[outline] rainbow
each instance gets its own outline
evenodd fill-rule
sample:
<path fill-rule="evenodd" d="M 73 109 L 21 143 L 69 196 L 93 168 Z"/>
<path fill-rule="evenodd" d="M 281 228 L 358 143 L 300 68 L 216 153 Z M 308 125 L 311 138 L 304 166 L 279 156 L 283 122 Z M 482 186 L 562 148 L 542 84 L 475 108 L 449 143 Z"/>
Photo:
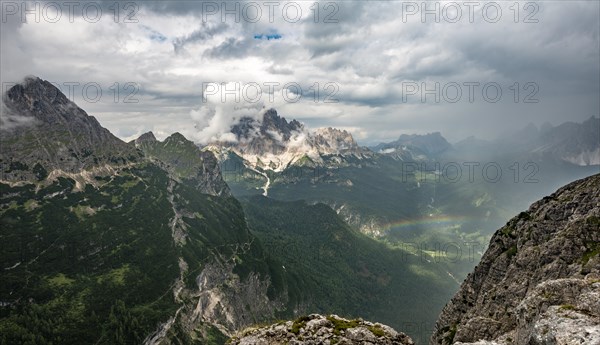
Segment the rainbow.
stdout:
<path fill-rule="evenodd" d="M 468 217 L 458 216 L 438 215 L 440 216 L 429 216 L 415 219 L 401 220 L 382 225 L 381 232 L 386 232 L 392 229 L 405 228 L 416 226 L 447 226 L 454 225 L 458 223 L 463 223 L 469 219 Z"/>

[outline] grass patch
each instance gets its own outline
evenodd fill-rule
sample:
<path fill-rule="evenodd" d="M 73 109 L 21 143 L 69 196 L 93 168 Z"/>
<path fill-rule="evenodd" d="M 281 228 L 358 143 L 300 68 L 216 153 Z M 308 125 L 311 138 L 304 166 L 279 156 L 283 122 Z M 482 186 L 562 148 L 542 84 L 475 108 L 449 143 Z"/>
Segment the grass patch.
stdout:
<path fill-rule="evenodd" d="M 381 326 L 377 325 L 373 325 L 375 326 L 369 326 L 367 327 L 375 336 L 380 337 L 385 336 L 385 332 Z"/>
<path fill-rule="evenodd" d="M 600 218 L 595 216 L 591 216 L 587 218 L 586 221 L 587 224 L 592 225 L 600 226 Z"/>
<path fill-rule="evenodd" d="M 64 273 L 60 273 L 53 277 L 48 279 L 48 283 L 54 288 L 55 287 L 64 287 L 72 285 L 75 280 L 67 277 Z"/>
<path fill-rule="evenodd" d="M 501 233 L 505 236 L 509 237 L 513 239 L 517 237 L 516 236 L 514 233 L 514 229 L 511 228 L 511 227 L 505 226 L 507 227 L 502 228 Z"/>
<path fill-rule="evenodd" d="M 347 320 L 342 320 L 335 318 L 332 316 L 328 316 L 327 319 L 328 320 L 333 323 L 334 328 L 333 330 L 334 334 L 338 336 L 341 335 L 341 331 L 344 330 L 357 327 L 359 325 L 359 321 L 355 319 L 356 320 L 345 321 Z"/>
<path fill-rule="evenodd" d="M 441 330 L 445 333 L 448 332 L 448 333 L 444 338 L 445 342 L 449 344 L 452 344 L 457 331 L 457 324 L 454 324 L 450 327 L 445 327 Z"/>
<path fill-rule="evenodd" d="M 574 305 L 568 304 L 563 304 L 565 305 L 561 305 L 559 309 L 562 310 L 576 310 L 576 307 Z"/>
<path fill-rule="evenodd" d="M 520 213 L 519 213 L 517 217 L 518 219 L 523 220 L 530 220 L 531 218 L 530 214 L 528 212 L 524 211 Z"/>
<path fill-rule="evenodd" d="M 511 246 L 506 252 L 506 254 L 509 259 L 513 257 L 517 254 L 517 246 L 515 245 L 513 246 Z"/>
<path fill-rule="evenodd" d="M 126 275 L 130 270 L 129 264 L 126 264 L 121 267 L 114 269 L 98 278 L 98 281 L 101 282 L 105 281 L 109 281 L 117 285 L 124 285 L 125 283 L 125 279 Z"/>
<path fill-rule="evenodd" d="M 291 333 L 298 335 L 301 329 L 305 327 L 307 322 L 310 320 L 308 316 L 302 316 L 300 317 L 294 321 L 291 329 Z"/>
<path fill-rule="evenodd" d="M 586 265 L 587 263 L 591 258 L 600 254 L 600 243 L 591 242 L 587 242 L 586 245 L 587 250 L 584 253 L 581 259 L 582 265 Z"/>

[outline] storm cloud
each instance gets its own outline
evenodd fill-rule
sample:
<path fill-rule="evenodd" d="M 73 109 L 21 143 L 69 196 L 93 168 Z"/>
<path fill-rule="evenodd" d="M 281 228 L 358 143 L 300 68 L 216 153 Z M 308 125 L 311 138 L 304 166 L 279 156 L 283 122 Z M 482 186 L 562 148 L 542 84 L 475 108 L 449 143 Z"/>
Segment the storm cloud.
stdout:
<path fill-rule="evenodd" d="M 394 1 L 368 1 L 276 2 L 276 6 L 251 1 L 231 2 L 198 1 L 119 1 L 120 11 L 117 17 L 114 11 L 115 1 L 82 1 L 71 20 L 65 11 L 58 22 L 28 14 L 23 24 L 21 14 L 2 3 L 2 82 L 10 83 L 32 74 L 64 86 L 63 91 L 75 83 L 73 99 L 114 133 L 127 140 L 152 129 L 159 137 L 178 131 L 200 142 L 208 136 L 213 137 L 241 112 L 259 112 L 265 107 L 274 107 L 287 118 L 297 118 L 309 127 L 331 126 L 350 130 L 363 145 L 397 138 L 400 134 L 440 131 L 452 141 L 469 136 L 488 137 L 532 123 L 579 121 L 600 115 L 600 45 L 599 41 L 600 3 L 591 1 L 519 2 L 516 8 L 513 3 L 482 1 L 476 3 L 471 13 L 465 2 L 426 2 Z M 207 82 L 247 85 L 257 83 L 264 89 L 258 103 L 213 101 L 207 105 L 202 102 L 203 88 Z M 87 83 L 97 83 L 104 93 L 99 101 L 91 102 L 81 93 Z M 103 15 L 95 22 L 80 11 L 87 3 L 101 8 Z M 289 100 L 283 93 L 286 85 L 301 86 L 300 99 Z M 256 35 L 278 34 L 279 39 L 255 39 Z M 49 2 L 28 2 L 29 8 L 42 7 Z M 265 85 L 276 85 L 270 91 Z"/>

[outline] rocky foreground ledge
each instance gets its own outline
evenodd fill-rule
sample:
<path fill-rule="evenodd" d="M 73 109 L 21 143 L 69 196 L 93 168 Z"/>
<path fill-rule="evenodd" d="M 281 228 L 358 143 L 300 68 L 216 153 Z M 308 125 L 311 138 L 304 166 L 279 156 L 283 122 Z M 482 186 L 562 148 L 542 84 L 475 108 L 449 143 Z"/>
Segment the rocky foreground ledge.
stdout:
<path fill-rule="evenodd" d="M 348 320 L 335 315 L 326 316 L 317 314 L 301 317 L 293 321 L 280 322 L 269 326 L 257 328 L 250 328 L 245 330 L 241 334 L 230 339 L 228 343 L 234 345 L 279 345 L 287 344 L 292 345 L 296 344 L 311 345 L 323 344 L 328 345 L 352 345 L 356 344 L 367 345 L 414 345 L 412 339 L 404 333 L 398 332 L 388 326 L 378 323 L 373 323 L 360 319 Z"/>

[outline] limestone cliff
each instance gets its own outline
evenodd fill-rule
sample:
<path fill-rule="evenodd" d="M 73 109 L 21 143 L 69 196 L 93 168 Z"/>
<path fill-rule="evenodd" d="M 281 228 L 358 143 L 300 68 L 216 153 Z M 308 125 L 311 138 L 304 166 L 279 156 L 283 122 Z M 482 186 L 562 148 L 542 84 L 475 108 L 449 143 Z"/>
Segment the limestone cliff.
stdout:
<path fill-rule="evenodd" d="M 432 344 L 474 343 L 489 344 L 600 344 L 600 228 L 600 175 L 595 175 L 567 185 L 551 195 L 535 203 L 526 211 L 513 218 L 493 235 L 488 248 L 479 264 L 463 283 L 460 289 L 442 311 L 431 339 Z"/>

